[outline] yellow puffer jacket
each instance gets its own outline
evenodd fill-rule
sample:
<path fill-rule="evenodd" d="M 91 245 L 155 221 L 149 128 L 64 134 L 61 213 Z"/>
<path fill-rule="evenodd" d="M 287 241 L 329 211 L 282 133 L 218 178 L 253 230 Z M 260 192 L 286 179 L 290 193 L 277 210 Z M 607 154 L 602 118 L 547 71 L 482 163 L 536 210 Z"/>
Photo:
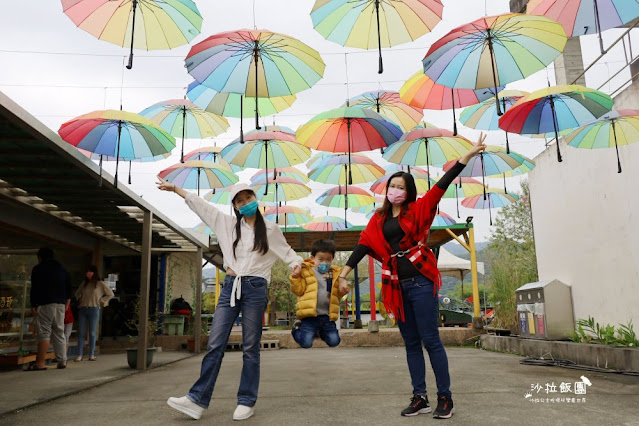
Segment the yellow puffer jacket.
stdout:
<path fill-rule="evenodd" d="M 318 282 L 313 268 L 314 264 L 310 258 L 302 263 L 301 270 L 301 277 L 297 278 L 289 277 L 291 285 L 291 291 L 299 297 L 296 306 L 296 315 L 298 319 L 317 316 L 317 302 Z M 333 284 L 330 298 L 329 317 L 330 321 L 336 321 L 339 316 L 339 286 L 337 285 L 338 277 L 341 271 L 341 267 L 331 266 L 331 270 L 333 275 Z"/>

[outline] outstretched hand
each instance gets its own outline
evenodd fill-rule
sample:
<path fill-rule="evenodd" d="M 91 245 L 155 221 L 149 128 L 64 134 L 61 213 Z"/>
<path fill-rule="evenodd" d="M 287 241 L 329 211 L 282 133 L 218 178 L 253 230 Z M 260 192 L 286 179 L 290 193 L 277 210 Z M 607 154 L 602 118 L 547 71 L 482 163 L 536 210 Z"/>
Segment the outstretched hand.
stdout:
<path fill-rule="evenodd" d="M 292 278 L 300 278 L 301 276 L 301 267 L 298 265 L 296 265 L 293 269 L 291 274 Z"/>
<path fill-rule="evenodd" d="M 487 146 L 484 142 L 486 138 L 486 134 L 482 132 L 479 137 L 476 143 L 472 145 L 472 147 L 465 155 L 460 158 L 459 162 L 463 164 L 468 164 L 468 162 L 480 152 L 485 150 Z"/>
<path fill-rule="evenodd" d="M 164 180 L 160 178 L 158 178 L 158 182 L 156 182 L 157 188 L 163 191 L 175 192 L 175 185 Z"/>

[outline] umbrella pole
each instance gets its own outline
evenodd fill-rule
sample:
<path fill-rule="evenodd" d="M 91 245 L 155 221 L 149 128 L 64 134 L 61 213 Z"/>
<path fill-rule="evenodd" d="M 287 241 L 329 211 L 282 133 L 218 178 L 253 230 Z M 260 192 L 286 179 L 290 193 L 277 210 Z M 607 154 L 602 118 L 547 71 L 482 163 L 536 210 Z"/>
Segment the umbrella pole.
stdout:
<path fill-rule="evenodd" d="M 506 148 L 507 154 L 511 154 L 510 153 L 509 145 L 508 132 L 505 132 L 506 142 Z"/>
<path fill-rule="evenodd" d="M 507 192 L 506 183 L 505 171 L 503 174 L 504 187 L 504 191 Z"/>
<path fill-rule="evenodd" d="M 595 21 L 597 29 L 600 47 L 600 50 L 602 55 L 606 53 L 606 50 L 604 49 L 602 37 L 601 33 L 601 29 L 599 13 L 597 0 L 594 0 L 594 7 Z"/>
<path fill-rule="evenodd" d="M 265 150 L 265 169 L 266 173 L 265 177 L 266 179 L 265 190 L 264 194 L 266 197 L 268 190 L 268 142 L 266 139 L 264 144 Z"/>
<path fill-rule="evenodd" d="M 562 159 L 560 151 L 559 144 L 560 140 L 559 139 L 557 121 L 554 103 L 552 96 L 550 96 L 550 103 L 552 114 L 555 137 L 557 150 L 557 154 L 558 162 L 562 162 Z"/>
<path fill-rule="evenodd" d="M 431 186 L 430 180 L 429 163 L 429 155 L 428 142 L 428 138 L 424 138 L 425 142 L 426 160 L 427 172 L 428 178 L 427 176 L 428 185 L 428 189 L 430 192 Z"/>
<path fill-rule="evenodd" d="M 259 122 L 259 118 L 258 95 L 258 72 L 259 50 L 259 43 L 256 39 L 254 49 L 255 78 L 255 117 L 256 129 L 260 130 Z"/>
<path fill-rule="evenodd" d="M 453 115 L 453 136 L 457 136 L 458 132 L 457 131 L 456 121 L 455 106 L 454 90 L 455 89 L 451 88 L 452 107 Z"/>
<path fill-rule="evenodd" d="M 99 161 L 99 183 L 98 187 L 102 187 L 102 166 L 103 156 L 104 155 L 100 154 Z"/>
<path fill-rule="evenodd" d="M 200 194 L 200 169 L 198 166 L 197 171 L 197 191 L 198 197 Z"/>
<path fill-rule="evenodd" d="M 618 165 L 618 173 L 621 173 L 622 171 L 621 165 L 620 162 L 618 147 L 616 132 L 615 125 L 615 121 L 613 120 L 611 120 L 611 122 L 613 133 L 615 145 L 617 159 Z"/>
<path fill-rule="evenodd" d="M 240 143 L 242 144 L 244 143 L 243 126 L 243 97 L 244 96 L 240 95 Z M 258 99 L 256 98 L 255 98 L 256 100 Z"/>
<path fill-rule="evenodd" d="M 128 179 L 128 183 L 130 186 L 132 182 L 131 179 L 131 165 L 132 161 L 129 161 L 129 170 Z"/>
<path fill-rule="evenodd" d="M 114 181 L 114 187 L 118 188 L 117 187 L 118 179 L 119 154 L 120 148 L 120 143 L 121 133 L 122 123 L 120 119 L 118 122 L 118 136 L 116 152 L 116 167 Z"/>
<path fill-rule="evenodd" d="M 181 157 L 180 162 L 184 164 L 184 142 L 185 136 L 186 116 L 186 106 L 183 106 L 182 119 L 183 119 L 182 140 L 181 153 Z"/>
<path fill-rule="evenodd" d="M 491 60 L 492 73 L 493 77 L 494 86 L 496 103 L 497 113 L 498 117 L 503 115 L 503 113 L 500 106 L 499 99 L 497 92 L 497 79 L 496 74 L 494 54 L 492 42 L 492 37 L 488 29 L 488 38 L 487 38 L 489 49 Z"/>
<path fill-rule="evenodd" d="M 490 225 L 492 226 L 493 224 L 492 219 L 491 204 L 490 193 L 488 199 L 489 213 L 489 217 Z"/>
<path fill-rule="evenodd" d="M 126 66 L 127 69 L 132 69 L 133 63 L 133 49 L 134 41 L 135 25 L 136 9 L 138 1 L 139 0 L 133 0 L 132 7 L 132 14 L 133 12 L 132 20 L 131 41 L 130 50 L 130 54 L 128 63 Z"/>
<path fill-rule="evenodd" d="M 458 194 L 458 190 L 457 185 L 453 184 L 455 188 L 456 199 L 457 217 L 460 218 L 459 205 Z"/>
<path fill-rule="evenodd" d="M 351 129 L 350 118 L 347 118 L 347 122 L 348 144 L 348 180 L 347 185 L 352 184 L 351 163 Z"/>
<path fill-rule="evenodd" d="M 483 195 L 483 199 L 486 200 L 486 195 L 485 176 L 485 167 L 484 163 L 483 154 L 481 151 L 479 154 L 480 155 L 480 159 L 482 172 L 482 177 Z"/>
<path fill-rule="evenodd" d="M 380 18 L 379 13 L 379 6 L 380 0 L 375 0 L 376 16 L 377 25 L 378 39 L 379 64 L 378 74 L 382 74 L 383 72 L 383 63 L 382 59 L 381 42 Z"/>
<path fill-rule="evenodd" d="M 276 222 L 279 226 L 279 213 L 278 194 L 278 185 L 279 184 L 275 183 L 275 194 L 276 212 Z"/>

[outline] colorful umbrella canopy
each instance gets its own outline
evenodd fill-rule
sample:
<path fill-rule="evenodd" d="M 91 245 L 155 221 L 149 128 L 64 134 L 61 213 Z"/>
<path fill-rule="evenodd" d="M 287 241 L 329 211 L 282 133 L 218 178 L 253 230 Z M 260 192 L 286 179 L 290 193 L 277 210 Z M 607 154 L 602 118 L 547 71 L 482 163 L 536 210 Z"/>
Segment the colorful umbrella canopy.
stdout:
<path fill-rule="evenodd" d="M 379 90 L 364 93 L 357 96 L 353 97 L 348 101 L 348 105 L 371 109 L 397 123 L 404 132 L 414 128 L 423 117 L 423 110 L 409 105 L 401 99 L 399 93 L 390 91 Z"/>
<path fill-rule="evenodd" d="M 410 105 L 422 109 L 442 110 L 453 109 L 453 134 L 457 135 L 456 119 L 455 108 L 465 107 L 494 97 L 494 89 L 490 88 L 476 89 L 455 89 L 438 84 L 420 70 L 408 79 L 401 87 L 399 93 L 401 98 Z M 497 89 L 501 90 L 501 86 Z"/>
<path fill-rule="evenodd" d="M 201 32 L 202 18 L 194 2 L 190 0 L 80 0 L 62 0 L 63 12 L 73 21 L 75 25 L 97 38 L 124 47 L 130 44 L 130 54 L 127 68 L 132 69 L 133 49 L 158 50 L 170 49 L 187 44 Z"/>
<path fill-rule="evenodd" d="M 377 48 L 379 52 L 379 73 L 383 73 L 383 66 L 381 48 L 394 46 L 412 41 L 431 31 L 434 26 L 442 19 L 443 6 L 440 0 L 396 0 L 392 1 L 376 0 L 316 0 L 311 13 L 314 28 L 325 38 L 344 46 L 366 49 L 372 49 Z"/>
<path fill-rule="evenodd" d="M 269 203 L 278 203 L 284 201 L 298 200 L 311 195 L 311 188 L 297 180 L 282 176 L 278 176 L 274 179 L 270 175 L 267 179 L 260 179 L 255 181 L 252 186 L 258 200 Z"/>
<path fill-rule="evenodd" d="M 536 91 L 523 97 L 502 116 L 499 121 L 499 127 L 507 132 L 522 134 L 534 134 L 555 132 L 558 162 L 562 161 L 559 145 L 558 132 L 564 130 L 582 126 L 600 117 L 611 110 L 613 102 L 610 96 L 602 92 L 579 85 L 559 85 Z"/>
<path fill-rule="evenodd" d="M 160 125 L 165 130 L 175 137 L 182 136 L 182 141 L 181 162 L 184 162 L 184 138 L 194 138 L 201 139 L 218 135 L 225 132 L 229 127 L 228 121 L 222 116 L 209 113 L 198 107 L 189 101 L 185 100 L 176 99 L 157 103 L 143 110 L 140 114 L 141 115 Z"/>
<path fill-rule="evenodd" d="M 302 228 L 312 231 L 324 231 L 326 232 L 342 230 L 353 227 L 353 225 L 337 217 L 326 215 L 328 216 L 317 217 L 312 221 L 308 223 L 302 225 Z"/>
<path fill-rule="evenodd" d="M 456 177 L 451 185 L 449 185 L 442 198 L 456 198 L 457 217 L 460 218 L 459 205 L 459 197 L 460 198 L 483 194 L 483 191 L 488 188 L 475 179 L 468 177 Z M 453 160 L 450 165 L 455 164 Z"/>
<path fill-rule="evenodd" d="M 195 232 L 205 234 L 213 234 L 212 230 L 204 222 L 200 222 L 199 224 L 192 228 L 191 229 Z"/>
<path fill-rule="evenodd" d="M 502 114 L 497 98 L 498 86 L 523 79 L 536 72 L 543 69 L 562 53 L 567 40 L 566 34 L 560 24 L 545 17 L 511 13 L 481 18 L 454 29 L 433 44 L 423 60 L 424 72 L 439 84 L 449 87 L 475 89 L 494 87 L 498 115 Z"/>
<path fill-rule="evenodd" d="M 356 207 L 375 203 L 375 197 L 373 196 L 365 190 L 357 187 L 346 185 L 338 185 L 337 187 L 331 188 L 322 193 L 316 200 L 316 202 L 323 206 L 340 208 L 344 208 L 344 221 L 346 224 L 347 216 L 347 210 L 349 207 Z"/>
<path fill-rule="evenodd" d="M 530 0 L 527 5 L 527 15 L 543 15 L 560 23 L 569 37 L 573 37 L 598 33 L 601 53 L 605 53 L 601 35 L 602 31 L 624 25 L 639 17 L 639 2 L 634 0 Z"/>
<path fill-rule="evenodd" d="M 230 205 L 232 200 L 230 198 L 231 191 L 234 185 L 230 185 L 223 188 L 214 188 L 203 196 L 204 199 L 212 203 L 224 205 Z"/>
<path fill-rule="evenodd" d="M 349 159 L 347 154 L 333 154 L 316 163 L 308 173 L 308 177 L 317 182 L 333 184 L 346 184 L 348 179 L 348 165 Z M 358 184 L 372 181 L 384 175 L 384 169 L 379 166 L 372 160 L 364 155 L 352 154 L 350 160 L 350 169 L 352 172 L 352 183 Z"/>
<path fill-rule="evenodd" d="M 616 151 L 618 166 L 618 173 L 622 172 L 619 156 L 618 146 L 628 145 L 631 143 L 639 142 L 639 110 L 633 110 L 627 109 L 623 110 L 613 111 L 605 115 L 596 121 L 576 129 L 564 139 L 567 144 L 576 148 L 594 149 L 601 148 L 610 148 L 614 147 Z"/>
<path fill-rule="evenodd" d="M 197 189 L 198 195 L 201 189 L 223 188 L 237 183 L 239 179 L 230 169 L 218 164 L 196 160 L 192 160 L 183 163 L 179 163 L 162 170 L 158 175 L 158 177 L 185 189 Z"/>
<path fill-rule="evenodd" d="M 315 168 L 315 164 L 319 161 L 329 157 L 333 155 L 333 153 L 329 152 L 320 151 L 315 154 L 305 163 L 307 168 L 310 169 Z"/>
<path fill-rule="evenodd" d="M 431 226 L 432 227 L 434 226 L 445 227 L 457 224 L 456 223 L 456 221 L 449 215 L 442 211 L 439 211 L 436 215 Z"/>
<path fill-rule="evenodd" d="M 153 157 L 149 157 L 133 159 L 127 159 L 120 157 L 118 161 L 129 161 L 129 165 L 128 184 L 132 184 L 131 175 L 131 163 L 134 162 L 143 162 L 141 163 L 160 161 L 166 159 L 170 156 L 170 152 L 165 154 L 159 155 Z M 102 161 L 116 161 L 115 157 L 98 154 L 93 153 L 82 149 L 78 149 L 83 155 L 90 159 L 95 160 L 99 162 L 100 170 L 102 169 Z"/>
<path fill-rule="evenodd" d="M 418 194 L 422 194 L 428 191 L 435 182 L 426 171 L 421 170 L 423 169 L 413 167 L 409 170 L 401 170 L 413 175 L 417 191 Z M 377 179 L 370 187 L 371 192 L 382 195 L 386 195 L 386 186 L 388 179 L 397 171 L 393 171 Z"/>
<path fill-rule="evenodd" d="M 460 120 L 465 126 L 480 130 L 500 130 L 499 125 L 499 116 L 497 113 L 495 102 L 489 99 L 475 105 L 465 108 L 460 116 Z M 502 107 L 502 112 L 506 111 L 518 101 L 522 97 L 530 93 L 517 90 L 502 90 L 498 95 L 499 101 Z M 510 150 L 509 147 L 508 132 L 505 132 L 506 138 L 506 148 L 507 154 Z"/>
<path fill-rule="evenodd" d="M 243 171 L 242 167 L 229 163 L 223 159 L 220 154 L 223 148 L 215 146 L 205 146 L 192 151 L 184 155 L 184 160 L 186 161 L 195 160 L 208 161 L 225 166 L 235 172 Z"/>
<path fill-rule="evenodd" d="M 309 178 L 303 172 L 298 169 L 294 167 L 285 167 L 278 169 L 261 169 L 249 179 L 253 183 L 256 181 L 265 179 L 265 175 L 276 176 L 285 177 L 294 179 L 304 184 L 309 182 Z"/>
<path fill-rule="evenodd" d="M 307 211 L 301 208 L 292 206 L 273 206 L 266 209 L 264 214 L 265 218 L 285 227 L 285 229 L 289 226 L 299 226 L 311 222 L 312 218 Z"/>
<path fill-rule="evenodd" d="M 489 189 L 485 198 L 480 195 L 464 198 L 461 203 L 464 207 L 476 209 L 488 209 L 489 211 L 490 225 L 492 225 L 492 208 L 498 208 L 506 206 L 515 202 L 520 198 L 516 194 L 510 193 L 495 189 Z"/>
<path fill-rule="evenodd" d="M 193 46 L 186 58 L 186 68 L 196 81 L 217 91 L 233 93 L 255 98 L 267 98 L 291 95 L 310 88 L 322 78 L 326 66 L 318 52 L 295 38 L 266 30 L 244 30 L 216 34 Z M 255 107 L 256 126 L 259 130 L 259 103 Z"/>
<path fill-rule="evenodd" d="M 132 160 L 138 158 L 154 157 L 168 153 L 175 147 L 175 139 L 155 123 L 137 114 L 118 110 L 105 110 L 92 112 L 75 118 L 62 124 L 58 132 L 65 141 L 76 147 L 93 153 L 116 158 L 116 167 L 114 184 L 117 188 L 118 166 L 120 159 Z"/>

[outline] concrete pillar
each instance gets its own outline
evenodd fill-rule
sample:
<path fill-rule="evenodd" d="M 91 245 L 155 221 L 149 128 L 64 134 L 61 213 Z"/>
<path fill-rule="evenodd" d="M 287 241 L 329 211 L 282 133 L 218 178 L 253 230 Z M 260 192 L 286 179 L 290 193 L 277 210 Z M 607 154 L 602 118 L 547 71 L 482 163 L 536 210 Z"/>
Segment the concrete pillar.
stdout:
<path fill-rule="evenodd" d="M 579 36 L 568 39 L 566 46 L 562 54 L 556 59 L 554 63 L 556 82 L 557 85 L 573 84 L 574 80 L 583 73 L 584 69 L 580 40 Z M 578 80 L 574 83 L 585 86 L 585 75 L 581 75 Z"/>
<path fill-rule="evenodd" d="M 148 339 L 148 329 L 149 295 L 150 280 L 151 258 L 152 224 L 153 214 L 149 211 L 144 211 L 143 216 L 142 248 L 141 257 L 140 286 L 140 296 L 138 325 L 137 360 L 136 367 L 140 370 L 146 370 Z"/>
<path fill-rule="evenodd" d="M 195 354 L 200 353 L 201 344 L 202 316 L 201 318 L 202 304 L 202 248 L 199 248 L 195 254 L 196 286 L 196 304 L 195 311 L 194 330 L 195 350 Z"/>

